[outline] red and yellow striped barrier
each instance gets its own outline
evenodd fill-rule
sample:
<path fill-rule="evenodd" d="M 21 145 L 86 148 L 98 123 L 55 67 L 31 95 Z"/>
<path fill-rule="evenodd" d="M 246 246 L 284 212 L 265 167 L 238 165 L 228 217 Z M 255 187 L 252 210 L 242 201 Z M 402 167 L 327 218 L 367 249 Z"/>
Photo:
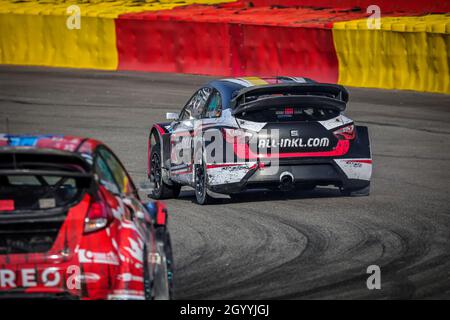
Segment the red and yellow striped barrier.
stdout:
<path fill-rule="evenodd" d="M 203 4 L 211 4 L 227 2 L 236 0 L 170 0 L 138 2 L 130 0 L 100 2 L 102 1 L 82 2 L 71 0 L 62 2 L 49 0 L 44 2 L 35 0 L 21 2 L 9 0 L 0 0 L 0 64 L 28 65 L 116 70 L 118 65 L 118 55 L 116 43 L 116 31 L 115 20 L 122 14 L 126 13 L 150 11 L 169 10 L 179 6 L 183 6 L 196 3 Z M 80 10 L 80 29 L 67 29 L 66 24 L 68 17 L 67 9 L 72 5 L 77 5 Z"/>
<path fill-rule="evenodd" d="M 450 93 L 450 15 L 429 15 L 420 17 L 393 17 L 381 18 L 381 30 L 369 30 L 365 19 L 335 23 L 333 27 L 333 37 L 337 55 L 339 60 L 339 82 L 345 85 L 392 89 L 406 89 L 431 92 Z"/>
<path fill-rule="evenodd" d="M 109 70 L 134 70 L 206 74 L 222 76 L 263 75 L 296 75 L 310 77 L 319 81 L 340 83 L 344 85 L 450 93 L 450 15 L 444 14 L 416 15 L 421 6 L 416 2 L 412 12 L 382 12 L 381 29 L 368 29 L 365 10 L 327 9 L 316 10 L 296 7 L 274 8 L 261 5 L 265 0 L 255 1 L 256 7 L 248 7 L 244 1 L 224 0 L 149 0 L 138 3 L 130 0 L 101 2 L 51 1 L 45 3 L 34 0 L 23 2 L 0 0 L 0 63 L 5 64 L 104 69 Z M 68 16 L 67 9 L 72 4 L 79 5 L 81 17 L 81 29 L 70 30 L 66 26 Z M 428 2 L 420 0 L 425 11 L 437 9 Z M 341 0 L 342 6 L 357 2 L 362 3 L 367 0 Z M 448 0 L 443 0 L 439 11 L 449 10 Z M 304 3 L 312 0 L 275 0 Z M 319 0 L 325 5 L 328 0 Z"/>

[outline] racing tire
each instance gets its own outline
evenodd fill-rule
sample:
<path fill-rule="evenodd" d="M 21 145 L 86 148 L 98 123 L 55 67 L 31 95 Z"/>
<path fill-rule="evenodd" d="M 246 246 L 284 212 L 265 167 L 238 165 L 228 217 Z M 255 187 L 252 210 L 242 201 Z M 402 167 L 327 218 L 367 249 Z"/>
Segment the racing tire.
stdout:
<path fill-rule="evenodd" d="M 203 164 L 199 164 L 195 166 L 195 190 L 196 202 L 201 205 L 205 205 L 213 202 L 213 197 L 209 196 L 207 191 L 208 181 L 207 176 L 206 165 L 204 162 Z"/>
<path fill-rule="evenodd" d="M 158 227 L 156 230 L 156 243 L 157 249 L 159 256 L 159 266 L 156 271 L 153 288 L 153 300 L 169 300 L 173 299 L 173 258 L 171 242 L 170 235 L 168 232 L 166 227 Z"/>
<path fill-rule="evenodd" d="M 150 167 L 149 180 L 155 185 L 150 195 L 154 199 L 161 199 L 176 198 L 180 195 L 181 185 L 177 184 L 171 186 L 165 183 L 162 176 L 162 164 L 161 159 L 160 146 L 159 142 L 151 146 L 150 159 L 151 162 Z"/>

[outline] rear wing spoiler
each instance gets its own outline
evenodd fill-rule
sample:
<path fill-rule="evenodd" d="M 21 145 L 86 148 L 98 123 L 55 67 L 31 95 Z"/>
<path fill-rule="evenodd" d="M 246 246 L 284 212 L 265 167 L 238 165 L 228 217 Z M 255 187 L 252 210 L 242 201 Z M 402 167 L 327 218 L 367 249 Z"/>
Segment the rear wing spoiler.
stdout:
<path fill-rule="evenodd" d="M 259 97 L 267 95 L 273 95 L 316 96 L 327 97 L 347 103 L 349 98 L 348 91 L 343 86 L 335 84 L 309 83 L 285 83 L 281 84 L 278 84 L 255 86 L 242 89 L 237 94 L 231 101 L 231 108 L 235 108 L 242 104 L 247 104 L 246 97 Z"/>
<path fill-rule="evenodd" d="M 284 108 L 288 107 L 299 108 L 308 108 L 315 107 L 325 109 L 335 110 L 341 112 L 345 110 L 346 106 L 346 102 L 339 100 L 322 96 L 306 96 L 292 95 L 290 96 L 279 96 L 262 98 L 242 104 L 233 109 L 232 114 L 236 116 L 248 112 L 254 112 L 264 110 L 270 108 Z"/>

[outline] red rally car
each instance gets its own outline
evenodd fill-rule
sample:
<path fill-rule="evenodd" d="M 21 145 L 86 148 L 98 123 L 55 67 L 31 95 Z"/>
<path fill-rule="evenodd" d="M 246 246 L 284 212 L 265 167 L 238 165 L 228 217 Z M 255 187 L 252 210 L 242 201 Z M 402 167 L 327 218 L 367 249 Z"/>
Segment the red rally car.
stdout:
<path fill-rule="evenodd" d="M 49 298 L 98 299 L 171 299 L 173 289 L 172 277 L 173 263 L 170 236 L 167 227 L 167 208 L 160 202 L 143 203 L 134 184 L 121 162 L 108 147 L 96 140 L 65 136 L 22 136 L 0 134 L 0 298 Z"/>

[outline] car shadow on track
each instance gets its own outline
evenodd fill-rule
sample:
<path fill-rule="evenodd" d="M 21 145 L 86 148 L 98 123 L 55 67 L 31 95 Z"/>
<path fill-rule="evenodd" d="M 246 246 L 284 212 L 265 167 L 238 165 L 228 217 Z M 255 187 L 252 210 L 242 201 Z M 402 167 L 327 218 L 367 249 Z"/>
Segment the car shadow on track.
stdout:
<path fill-rule="evenodd" d="M 225 195 L 211 194 L 214 198 L 212 205 L 232 203 L 258 202 L 267 201 L 296 200 L 303 199 L 326 198 L 344 197 L 339 190 L 339 189 L 331 187 L 318 187 L 313 190 L 296 190 L 288 191 L 258 190 L 252 190 L 246 191 L 232 197 Z M 195 195 L 194 190 L 186 188 L 182 190 L 177 200 L 195 202 Z"/>

